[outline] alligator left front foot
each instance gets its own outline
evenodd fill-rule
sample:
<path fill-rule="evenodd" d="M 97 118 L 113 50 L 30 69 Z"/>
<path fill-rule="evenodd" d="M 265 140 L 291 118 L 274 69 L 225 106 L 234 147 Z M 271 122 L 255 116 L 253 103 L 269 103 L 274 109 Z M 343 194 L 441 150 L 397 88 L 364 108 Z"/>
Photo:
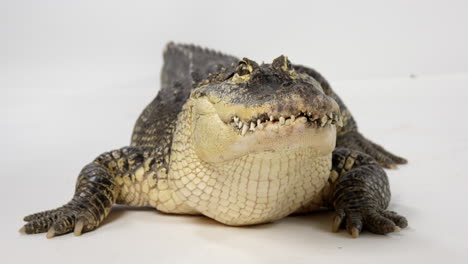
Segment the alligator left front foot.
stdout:
<path fill-rule="evenodd" d="M 378 165 L 376 160 L 367 154 L 354 150 L 342 148 L 338 148 L 333 152 L 332 169 L 330 177 L 331 189 L 329 200 L 335 211 L 332 228 L 334 232 L 339 231 L 340 227 L 345 227 L 348 232 L 355 238 L 359 236 L 361 230 L 366 229 L 377 234 L 386 234 L 392 232 L 397 232 L 409 225 L 406 218 L 394 212 L 386 210 L 389 204 L 391 195 L 389 185 L 388 178 L 384 170 Z"/>
<path fill-rule="evenodd" d="M 357 238 L 363 229 L 366 229 L 373 233 L 380 234 L 385 234 L 393 232 L 399 232 L 401 228 L 406 228 L 408 225 L 406 218 L 392 211 L 382 210 L 377 210 L 373 208 L 362 208 L 358 209 L 340 209 L 336 210 L 332 227 L 333 232 L 338 232 L 343 226 L 353 238 Z"/>

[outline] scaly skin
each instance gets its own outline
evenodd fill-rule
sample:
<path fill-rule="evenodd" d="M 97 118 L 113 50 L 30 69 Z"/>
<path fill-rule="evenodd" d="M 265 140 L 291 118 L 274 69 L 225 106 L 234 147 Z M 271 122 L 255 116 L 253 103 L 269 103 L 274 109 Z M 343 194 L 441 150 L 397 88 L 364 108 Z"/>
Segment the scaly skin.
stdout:
<path fill-rule="evenodd" d="M 357 237 L 364 226 L 373 233 L 382 234 L 393 232 L 398 232 L 402 228 L 408 227 L 407 220 L 403 217 L 394 212 L 385 210 L 389 204 L 391 196 L 389 186 L 388 179 L 383 169 L 379 167 L 376 161 L 371 157 L 361 152 L 344 148 L 336 148 L 333 153 L 333 168 L 330 174 L 329 182 L 331 186 L 328 199 L 335 210 L 335 215 L 332 228 L 336 233 L 343 224 L 346 229 L 353 237 Z"/>
<path fill-rule="evenodd" d="M 166 213 L 202 214 L 228 225 L 248 225 L 270 222 L 298 212 L 309 212 L 325 205 L 337 213 L 332 224 L 335 232 L 343 225 L 353 237 L 357 237 L 363 228 L 375 233 L 382 234 L 397 231 L 407 225 L 406 219 L 393 212 L 385 210 L 391 200 L 387 176 L 379 166 L 390 167 L 407 162 L 364 138 L 359 132 L 353 116 L 323 77 L 312 69 L 292 64 L 282 55 L 269 64 L 260 65 L 248 59 L 239 60 L 231 56 L 189 45 L 178 45 L 169 43 L 164 54 L 165 62 L 161 76 L 161 89 L 157 96 L 146 108 L 136 122 L 130 146 L 102 154 L 80 172 L 73 200 L 62 207 L 24 217 L 28 223 L 20 230 L 28 234 L 46 232 L 48 238 L 73 231 L 76 235 L 96 229 L 109 213 L 114 203 L 136 206 L 151 206 Z"/>
<path fill-rule="evenodd" d="M 91 163 L 84 167 L 79 176 L 77 182 L 74 196 L 72 200 L 63 206 L 56 209 L 30 215 L 23 219 L 29 222 L 23 227 L 23 231 L 29 234 L 47 232 L 47 238 L 70 232 L 74 230 L 76 235 L 80 235 L 82 231 L 89 231 L 95 229 L 109 213 L 119 194 L 119 193 L 124 195 L 118 199 L 127 199 L 133 193 L 127 192 L 122 192 L 123 181 L 131 181 L 135 177 L 146 158 L 150 155 L 150 150 L 146 150 L 136 147 L 129 147 L 102 154 Z M 127 172 L 134 172 L 130 174 Z"/>
<path fill-rule="evenodd" d="M 190 128 L 186 126 L 181 126 L 176 129 L 172 152 L 169 179 L 171 189 L 175 190 L 178 197 L 182 197 L 188 206 L 207 216 L 227 225 L 246 225 L 270 222 L 284 217 L 299 210 L 320 208 L 322 191 L 327 182 L 331 165 L 331 153 L 323 155 L 310 147 L 281 152 L 265 152 L 248 154 L 238 159 L 212 164 L 201 160 L 197 155 L 189 134 Z M 190 119 L 190 114 L 188 110 L 182 112 L 183 119 Z"/>

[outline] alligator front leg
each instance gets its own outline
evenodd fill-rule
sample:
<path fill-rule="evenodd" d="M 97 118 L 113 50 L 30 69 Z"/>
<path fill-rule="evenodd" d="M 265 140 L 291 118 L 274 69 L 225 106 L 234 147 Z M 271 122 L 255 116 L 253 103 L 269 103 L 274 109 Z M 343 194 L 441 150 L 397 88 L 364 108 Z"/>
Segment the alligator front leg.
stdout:
<path fill-rule="evenodd" d="M 124 148 L 102 154 L 91 163 L 84 167 L 78 177 L 74 195 L 71 201 L 59 208 L 30 215 L 24 218 L 28 223 L 23 226 L 20 231 L 29 234 L 47 232 L 47 238 L 49 238 L 74 231 L 74 235 L 79 235 L 84 232 L 93 230 L 99 226 L 109 213 L 118 196 L 120 191 L 120 187 L 116 182 L 116 177 L 130 177 L 132 171 L 141 166 L 145 157 L 149 155 L 147 151 L 137 147 L 124 147 Z"/>
<path fill-rule="evenodd" d="M 328 200 L 330 204 L 335 210 L 335 214 L 332 228 L 334 232 L 338 232 L 343 225 L 351 235 L 356 238 L 363 228 L 378 234 L 384 234 L 392 232 L 398 232 L 401 228 L 405 228 L 408 224 L 406 219 L 394 212 L 386 210 L 391 198 L 388 179 L 386 173 L 377 163 L 373 158 L 361 152 L 343 148 L 337 148 L 333 153 L 333 159 L 331 175 L 329 181 L 331 184 Z"/>

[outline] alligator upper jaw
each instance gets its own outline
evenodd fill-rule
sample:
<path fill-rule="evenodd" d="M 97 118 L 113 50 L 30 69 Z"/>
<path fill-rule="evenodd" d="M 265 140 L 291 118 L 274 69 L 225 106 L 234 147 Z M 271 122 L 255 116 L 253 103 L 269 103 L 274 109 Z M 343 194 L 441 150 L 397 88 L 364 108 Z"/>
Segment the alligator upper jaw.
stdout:
<path fill-rule="evenodd" d="M 209 96 L 205 97 L 210 104 L 209 108 L 214 109 L 219 118 L 227 125 L 230 126 L 241 135 L 245 135 L 249 132 L 254 132 L 265 127 L 268 123 L 279 123 L 279 125 L 291 124 L 305 119 L 313 127 L 321 127 L 331 124 L 342 126 L 342 120 L 339 106 L 336 101 L 326 95 L 322 94 L 309 98 L 302 98 L 296 93 L 273 102 L 269 101 L 262 104 L 254 105 L 247 105 L 239 103 L 232 103 L 214 96 Z"/>

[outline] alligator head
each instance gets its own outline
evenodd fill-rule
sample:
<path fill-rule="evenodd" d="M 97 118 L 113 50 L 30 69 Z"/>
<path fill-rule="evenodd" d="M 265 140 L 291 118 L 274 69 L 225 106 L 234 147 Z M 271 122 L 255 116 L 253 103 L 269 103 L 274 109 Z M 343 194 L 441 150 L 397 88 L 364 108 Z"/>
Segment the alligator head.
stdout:
<path fill-rule="evenodd" d="M 280 56 L 270 64 L 264 64 L 260 65 L 253 61 L 245 58 L 231 68 L 222 70 L 199 83 L 197 88 L 193 90 L 190 97 L 191 107 L 191 125 L 194 148 L 198 156 L 208 162 L 220 162 L 234 159 L 250 153 L 309 147 L 321 154 L 331 153 L 335 147 L 336 133 L 336 126 L 341 124 L 341 120 L 338 105 L 334 100 L 326 95 L 318 82 L 308 75 L 296 72 L 288 59 L 284 56 Z"/>

